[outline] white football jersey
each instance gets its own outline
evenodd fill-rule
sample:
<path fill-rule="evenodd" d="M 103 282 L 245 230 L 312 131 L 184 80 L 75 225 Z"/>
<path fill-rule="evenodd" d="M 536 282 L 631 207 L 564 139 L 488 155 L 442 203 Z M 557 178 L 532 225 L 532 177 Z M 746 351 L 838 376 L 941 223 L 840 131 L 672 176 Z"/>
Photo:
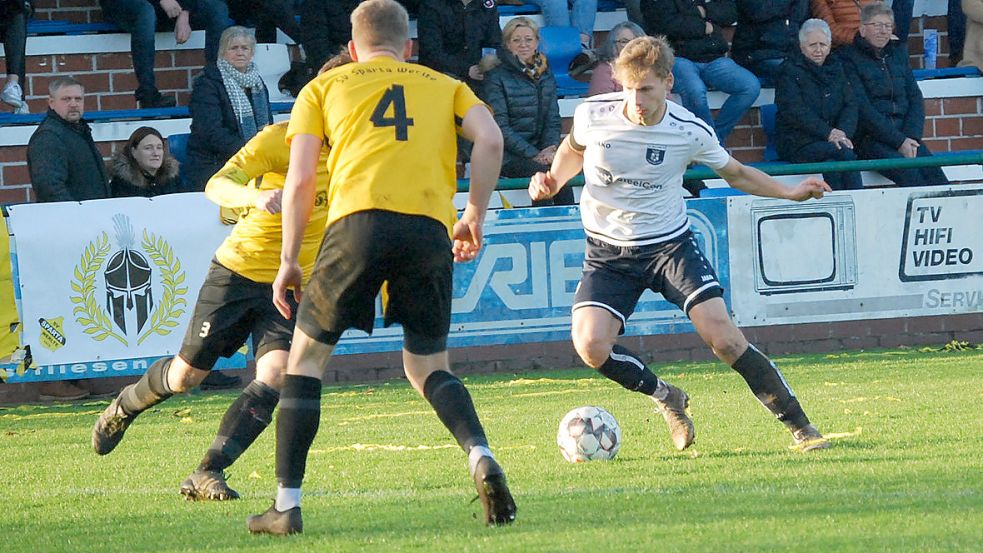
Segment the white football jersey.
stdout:
<path fill-rule="evenodd" d="M 576 108 L 571 136 L 572 141 L 584 148 L 584 175 L 586 184 L 581 194 L 581 215 L 586 234 L 615 246 L 639 246 L 667 241 L 684 233 L 690 225 L 683 196 L 683 175 L 691 162 L 703 163 L 713 169 L 720 169 L 728 163 L 730 156 L 720 145 L 712 128 L 685 108 L 671 101 L 667 101 L 667 110 L 661 122 L 651 126 L 639 125 L 630 121 L 624 114 L 625 96 L 622 91 L 587 98 Z"/>

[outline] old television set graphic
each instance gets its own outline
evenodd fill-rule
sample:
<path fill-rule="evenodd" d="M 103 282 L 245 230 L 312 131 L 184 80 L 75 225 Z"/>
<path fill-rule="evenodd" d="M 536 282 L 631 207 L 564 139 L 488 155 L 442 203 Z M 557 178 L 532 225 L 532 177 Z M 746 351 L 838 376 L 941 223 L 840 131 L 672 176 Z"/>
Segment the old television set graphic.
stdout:
<path fill-rule="evenodd" d="M 845 196 L 829 196 L 824 201 L 795 204 L 773 200 L 761 200 L 751 203 L 751 217 L 753 228 L 755 287 L 757 292 L 764 295 L 852 289 L 857 283 L 855 208 L 851 197 Z"/>

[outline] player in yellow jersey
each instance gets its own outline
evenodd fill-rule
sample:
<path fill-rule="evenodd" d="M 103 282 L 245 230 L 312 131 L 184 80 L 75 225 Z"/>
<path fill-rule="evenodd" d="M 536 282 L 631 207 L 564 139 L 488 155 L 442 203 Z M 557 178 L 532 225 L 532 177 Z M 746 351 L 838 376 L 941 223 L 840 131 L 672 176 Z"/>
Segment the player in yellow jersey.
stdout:
<path fill-rule="evenodd" d="M 92 444 L 97 454 L 106 455 L 118 445 L 130 423 L 142 412 L 176 394 L 186 392 L 201 383 L 220 356 L 232 356 L 252 334 L 256 358 L 256 376 L 226 412 L 215 439 L 196 470 L 181 484 L 180 492 L 189 499 L 227 500 L 240 497 L 227 484 L 223 473 L 270 423 L 277 403 L 294 324 L 273 306 L 271 286 L 279 265 L 281 238 L 280 204 L 290 152 L 286 142 L 287 122 L 268 126 L 248 142 L 207 184 L 206 195 L 221 207 L 241 209 L 239 221 L 217 251 L 199 295 L 190 325 L 178 356 L 156 361 L 136 384 L 127 386 L 102 414 L 93 428 Z M 311 224 L 301 236 L 298 263 L 307 277 L 312 270 L 327 217 L 326 188 L 317 191 Z M 317 183 L 325 183 L 326 148 L 321 153 L 321 168 L 314 178 Z"/>
<path fill-rule="evenodd" d="M 274 286 L 274 300 L 284 317 L 293 313 L 285 291 L 301 294 L 302 277 L 296 251 L 314 201 L 318 152 L 324 143 L 329 144 L 328 224 L 312 277 L 301 299 L 277 420 L 276 474 L 279 486 L 273 507 L 247 521 L 250 532 L 280 534 L 301 532 L 300 490 L 308 452 L 318 427 L 322 374 L 341 333 L 352 327 L 371 333 L 375 298 L 384 280 L 389 284 L 385 323 L 399 322 L 404 329 L 403 356 L 405 375 L 416 390 L 427 400 L 467 454 L 471 473 L 484 508 L 486 525 L 513 522 L 516 510 L 503 471 L 494 459 L 469 394 L 462 382 L 450 373 L 446 342 L 449 331 L 453 260 L 473 260 L 481 245 L 481 230 L 490 194 L 497 182 L 502 156 L 502 136 L 488 108 L 462 83 L 423 66 L 403 62 L 411 53 L 406 10 L 394 0 L 367 0 L 352 11 L 352 37 L 348 50 L 356 62 L 330 71 L 311 81 L 298 96 L 290 120 L 291 161 L 284 192 L 282 261 Z M 470 200 L 459 222 L 453 205 L 457 132 L 473 142 Z"/>

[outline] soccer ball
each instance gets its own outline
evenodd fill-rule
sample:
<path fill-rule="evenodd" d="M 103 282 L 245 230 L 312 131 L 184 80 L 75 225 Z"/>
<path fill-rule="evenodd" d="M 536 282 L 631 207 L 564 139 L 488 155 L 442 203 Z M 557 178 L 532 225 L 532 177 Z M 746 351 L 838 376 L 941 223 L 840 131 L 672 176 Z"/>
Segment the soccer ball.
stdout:
<path fill-rule="evenodd" d="M 568 462 L 576 463 L 594 460 L 608 460 L 614 458 L 620 448 L 621 440 L 621 430 L 615 418 L 607 411 L 602 408 L 593 406 L 585 406 L 574 409 L 565 415 L 560 423 L 557 438 L 557 443 L 563 456 Z"/>

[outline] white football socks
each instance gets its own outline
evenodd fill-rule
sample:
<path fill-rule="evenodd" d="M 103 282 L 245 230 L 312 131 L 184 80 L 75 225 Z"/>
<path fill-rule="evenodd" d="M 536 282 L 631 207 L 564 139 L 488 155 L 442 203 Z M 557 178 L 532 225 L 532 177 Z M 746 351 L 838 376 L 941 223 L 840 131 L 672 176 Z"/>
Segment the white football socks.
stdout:
<path fill-rule="evenodd" d="M 290 488 L 278 487 L 275 503 L 275 507 L 277 511 L 283 512 L 296 507 L 300 507 L 301 493 L 301 488 Z"/>
<path fill-rule="evenodd" d="M 482 457 L 488 457 L 494 459 L 494 458 L 490 450 L 487 446 L 473 446 L 469 452 L 468 457 L 469 469 L 472 476 L 474 475 L 479 461 Z"/>

